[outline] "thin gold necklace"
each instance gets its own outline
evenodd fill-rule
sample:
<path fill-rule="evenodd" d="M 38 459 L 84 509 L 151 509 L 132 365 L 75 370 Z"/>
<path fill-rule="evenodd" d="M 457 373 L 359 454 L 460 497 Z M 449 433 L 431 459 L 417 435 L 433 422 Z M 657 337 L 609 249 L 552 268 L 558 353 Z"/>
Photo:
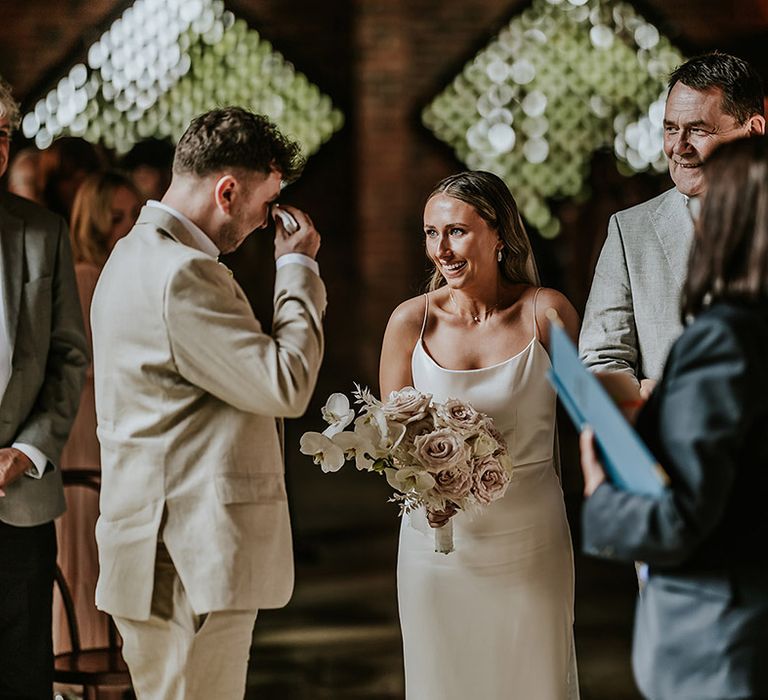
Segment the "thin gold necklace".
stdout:
<path fill-rule="evenodd" d="M 462 314 L 462 309 L 455 300 L 454 296 L 451 289 L 449 287 L 449 297 L 453 305 L 457 311 L 459 316 L 463 315 Z M 498 303 L 494 304 L 494 305 L 487 307 L 485 319 L 487 320 L 493 310 L 497 309 Z M 474 314 L 470 311 L 470 315 L 474 323 L 479 324 L 482 320 L 479 314 Z"/>

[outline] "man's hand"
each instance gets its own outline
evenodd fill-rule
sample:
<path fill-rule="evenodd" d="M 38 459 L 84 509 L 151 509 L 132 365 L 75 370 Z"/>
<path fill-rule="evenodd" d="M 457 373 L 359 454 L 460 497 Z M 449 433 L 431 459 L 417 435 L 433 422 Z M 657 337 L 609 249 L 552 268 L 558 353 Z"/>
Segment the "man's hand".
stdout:
<path fill-rule="evenodd" d="M 630 424 L 634 424 L 636 418 L 645 401 L 642 391 L 642 383 L 639 385 L 634 375 L 626 372 L 596 372 L 595 375 Z M 652 380 L 642 380 L 648 382 Z"/>
<path fill-rule="evenodd" d="M 314 260 L 320 247 L 320 236 L 308 215 L 294 207 L 282 205 L 279 206 L 293 215 L 300 228 L 294 233 L 290 234 L 286 232 L 281 220 L 275 216 L 276 233 L 275 238 L 275 255 L 276 259 L 286 254 L 295 253 L 306 255 Z"/>
<path fill-rule="evenodd" d="M 657 383 L 656 380 L 646 378 L 641 380 L 640 385 L 640 394 L 642 398 L 647 401 L 654 389 Z"/>
<path fill-rule="evenodd" d="M 581 465 L 584 481 L 584 497 L 589 498 L 600 485 L 607 479 L 603 468 L 597 458 L 594 447 L 594 434 L 591 428 L 586 428 L 581 432 L 579 440 L 581 457 Z"/>
<path fill-rule="evenodd" d="M 34 464 L 27 455 L 14 447 L 0 449 L 0 497 L 5 496 L 5 488 L 28 470 L 34 468 Z"/>

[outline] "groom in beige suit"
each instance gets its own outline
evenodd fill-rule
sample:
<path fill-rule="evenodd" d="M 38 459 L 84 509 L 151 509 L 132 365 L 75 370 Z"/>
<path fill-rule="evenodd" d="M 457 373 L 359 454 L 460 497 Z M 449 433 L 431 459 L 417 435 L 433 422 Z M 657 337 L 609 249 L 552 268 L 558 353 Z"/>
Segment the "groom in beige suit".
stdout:
<path fill-rule="evenodd" d="M 131 233 L 116 245 L 101 275 L 92 306 L 96 403 L 103 475 L 100 518 L 96 527 L 101 571 L 96 594 L 98 608 L 112 614 L 124 641 L 123 651 L 139 699 L 230 699 L 243 698 L 252 630 L 258 609 L 284 606 L 292 593 L 293 569 L 289 517 L 276 418 L 302 415 L 313 391 L 323 352 L 322 318 L 327 297 L 314 259 L 321 241 L 308 215 L 290 208 L 300 227 L 291 236 L 276 222 L 275 254 L 277 261 L 272 335 L 263 332 L 241 288 L 216 257 L 236 249 L 253 230 L 265 227 L 283 182 L 297 177 L 301 164 L 298 148 L 264 118 L 235 107 L 211 111 L 195 119 L 177 144 L 171 185 L 161 202 L 148 202 Z"/>

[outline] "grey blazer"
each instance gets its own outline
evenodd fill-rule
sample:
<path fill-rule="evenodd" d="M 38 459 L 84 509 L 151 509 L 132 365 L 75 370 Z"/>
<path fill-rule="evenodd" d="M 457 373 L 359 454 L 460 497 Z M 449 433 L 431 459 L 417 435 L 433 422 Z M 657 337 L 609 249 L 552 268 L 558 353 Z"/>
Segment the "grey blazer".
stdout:
<path fill-rule="evenodd" d="M 639 380 L 644 378 L 659 379 L 670 347 L 681 331 L 680 314 L 680 294 L 685 277 L 693 230 L 693 224 L 683 195 L 674 188 L 651 200 L 613 215 L 609 223 L 607 237 L 597 264 L 585 312 L 579 343 L 581 357 L 587 366 L 600 371 L 629 371 Z"/>
<path fill-rule="evenodd" d="M 16 442 L 27 443 L 39 449 L 56 465 L 76 413 L 88 360 L 88 355 L 72 262 L 67 227 L 61 218 L 25 199 L 4 193 L 0 197 L 0 261 L 3 273 L 2 292 L 7 318 L 7 335 L 13 350 L 10 380 L 0 400 L 0 447 L 7 447 Z M 51 521 L 65 510 L 60 471 L 50 467 L 40 480 L 22 475 L 6 489 L 6 497 L 0 499 L 0 521 L 19 526 L 32 526 Z"/>

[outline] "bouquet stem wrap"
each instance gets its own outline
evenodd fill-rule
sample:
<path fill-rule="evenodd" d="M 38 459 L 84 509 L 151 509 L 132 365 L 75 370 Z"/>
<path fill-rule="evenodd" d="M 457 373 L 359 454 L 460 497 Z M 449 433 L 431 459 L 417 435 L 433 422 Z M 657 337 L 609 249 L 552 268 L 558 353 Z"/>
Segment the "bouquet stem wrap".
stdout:
<path fill-rule="evenodd" d="M 454 551 L 453 538 L 453 521 L 451 517 L 443 526 L 434 529 L 435 537 L 435 552 L 444 554 L 448 554 Z"/>

